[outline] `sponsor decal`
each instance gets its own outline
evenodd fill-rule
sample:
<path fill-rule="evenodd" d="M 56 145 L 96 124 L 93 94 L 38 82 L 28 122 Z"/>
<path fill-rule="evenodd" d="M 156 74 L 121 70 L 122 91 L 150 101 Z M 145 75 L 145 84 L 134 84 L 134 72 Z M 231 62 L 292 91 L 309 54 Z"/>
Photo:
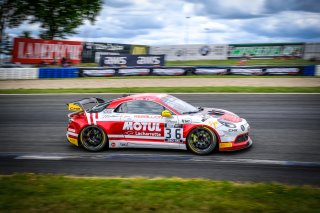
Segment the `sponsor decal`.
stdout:
<path fill-rule="evenodd" d="M 125 134 L 123 135 L 134 135 L 136 133 L 133 131 L 128 131 L 123 133 Z"/>
<path fill-rule="evenodd" d="M 127 57 L 118 57 L 112 56 L 114 57 L 104 57 L 104 63 L 106 64 L 110 64 L 110 65 L 114 64 L 118 64 L 123 65 L 127 64 Z"/>
<path fill-rule="evenodd" d="M 241 130 L 244 131 L 245 131 L 245 129 L 244 125 L 241 125 Z"/>
<path fill-rule="evenodd" d="M 148 136 L 157 137 L 161 137 L 161 134 L 159 133 L 145 132 L 135 132 L 135 135 L 140 136 Z"/>
<path fill-rule="evenodd" d="M 160 115 L 134 115 L 134 118 L 143 118 L 156 119 L 160 119 L 163 117 Z"/>
<path fill-rule="evenodd" d="M 232 143 L 230 142 L 222 142 L 224 143 L 220 143 L 220 148 L 223 148 L 232 147 Z"/>
<path fill-rule="evenodd" d="M 216 121 L 212 122 L 211 120 L 208 124 L 210 125 L 208 126 L 214 126 L 212 127 L 217 128 L 218 122 Z"/>
<path fill-rule="evenodd" d="M 192 120 L 188 118 L 184 119 L 182 119 L 182 123 L 188 124 L 192 123 Z"/>
<path fill-rule="evenodd" d="M 139 56 L 137 62 L 138 65 L 145 64 L 155 64 L 153 65 L 160 64 L 161 62 L 161 57 L 159 56 L 151 56 L 153 57 L 147 56 Z"/>
<path fill-rule="evenodd" d="M 179 143 L 183 142 L 182 137 L 183 139 L 183 128 L 165 128 L 165 142 L 168 142 Z"/>
<path fill-rule="evenodd" d="M 230 129 L 227 131 L 232 132 L 237 132 L 237 129 Z"/>
<path fill-rule="evenodd" d="M 112 148 L 116 147 L 116 143 L 112 142 L 111 145 L 111 147 L 114 147 Z"/>
<path fill-rule="evenodd" d="M 148 122 L 125 122 L 123 128 L 123 130 L 130 130 L 124 132 L 124 135 L 128 135 L 145 136 L 157 137 L 161 137 L 161 134 L 160 123 Z"/>
<path fill-rule="evenodd" d="M 161 131 L 160 127 L 160 123 L 148 122 L 125 122 L 123 128 L 123 130 L 129 130 L 142 131 L 146 131 L 155 132 L 153 131 L 159 132 Z"/>
<path fill-rule="evenodd" d="M 113 56 L 107 55 L 103 54 L 105 55 L 100 55 L 100 66 L 116 66 L 114 65 L 123 66 L 123 65 L 130 66 L 153 66 L 155 65 L 164 66 L 164 55 L 132 55 L 122 54 L 117 56 Z"/>
<path fill-rule="evenodd" d="M 75 104 L 71 103 L 69 104 L 68 105 L 68 110 L 73 111 L 80 111 L 83 109 L 81 107 Z"/>
<path fill-rule="evenodd" d="M 177 121 L 169 120 L 168 120 L 165 125 L 165 127 L 174 128 L 177 123 Z"/>
<path fill-rule="evenodd" d="M 124 142 L 120 142 L 120 147 L 127 147 L 128 145 L 128 143 Z"/>

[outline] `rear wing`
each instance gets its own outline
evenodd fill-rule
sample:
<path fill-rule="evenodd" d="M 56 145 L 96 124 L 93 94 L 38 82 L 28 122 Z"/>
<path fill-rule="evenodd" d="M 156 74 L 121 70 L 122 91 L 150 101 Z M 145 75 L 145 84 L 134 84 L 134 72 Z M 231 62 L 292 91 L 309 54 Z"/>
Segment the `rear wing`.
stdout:
<path fill-rule="evenodd" d="M 72 102 L 67 104 L 68 108 L 68 110 L 73 111 L 79 112 L 81 111 L 85 111 L 94 107 L 100 104 L 105 103 L 105 101 L 99 98 L 92 97 L 94 98 L 86 98 L 78 101 Z"/>

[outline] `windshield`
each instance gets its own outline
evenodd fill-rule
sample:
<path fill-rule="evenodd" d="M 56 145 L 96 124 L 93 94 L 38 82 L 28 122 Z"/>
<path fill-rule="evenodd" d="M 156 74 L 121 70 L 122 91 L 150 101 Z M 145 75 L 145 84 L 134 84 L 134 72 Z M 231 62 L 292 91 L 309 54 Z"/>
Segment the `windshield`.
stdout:
<path fill-rule="evenodd" d="M 168 96 L 161 98 L 161 100 L 160 101 L 165 104 L 179 112 L 181 114 L 186 114 L 195 113 L 199 111 L 199 109 L 184 101 L 177 98 L 173 96 L 168 95 Z"/>

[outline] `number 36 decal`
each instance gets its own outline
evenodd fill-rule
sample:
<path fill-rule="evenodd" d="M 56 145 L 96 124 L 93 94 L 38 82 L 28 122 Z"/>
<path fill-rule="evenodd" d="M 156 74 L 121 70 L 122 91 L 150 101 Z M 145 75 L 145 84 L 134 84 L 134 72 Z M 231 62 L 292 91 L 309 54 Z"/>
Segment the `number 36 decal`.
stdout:
<path fill-rule="evenodd" d="M 165 141 L 168 142 L 182 142 L 183 134 L 183 128 L 166 128 L 164 129 L 165 131 Z"/>

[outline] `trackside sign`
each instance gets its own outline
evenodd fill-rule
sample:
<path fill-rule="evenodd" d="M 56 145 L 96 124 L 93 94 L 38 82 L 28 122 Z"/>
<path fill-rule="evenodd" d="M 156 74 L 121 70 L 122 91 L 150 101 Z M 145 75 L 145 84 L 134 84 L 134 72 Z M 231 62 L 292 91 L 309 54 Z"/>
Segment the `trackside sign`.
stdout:
<path fill-rule="evenodd" d="M 39 64 L 44 62 L 47 63 L 60 63 L 62 58 L 66 58 L 71 61 L 72 64 L 80 63 L 83 46 L 82 42 L 74 41 L 52 40 L 35 39 L 19 38 L 14 38 L 14 44 L 12 58 L 12 62 L 15 63 L 17 62 L 25 64 Z"/>
<path fill-rule="evenodd" d="M 109 55 L 101 55 L 100 60 L 100 66 L 164 66 L 164 55 L 119 55 L 115 56 Z"/>

